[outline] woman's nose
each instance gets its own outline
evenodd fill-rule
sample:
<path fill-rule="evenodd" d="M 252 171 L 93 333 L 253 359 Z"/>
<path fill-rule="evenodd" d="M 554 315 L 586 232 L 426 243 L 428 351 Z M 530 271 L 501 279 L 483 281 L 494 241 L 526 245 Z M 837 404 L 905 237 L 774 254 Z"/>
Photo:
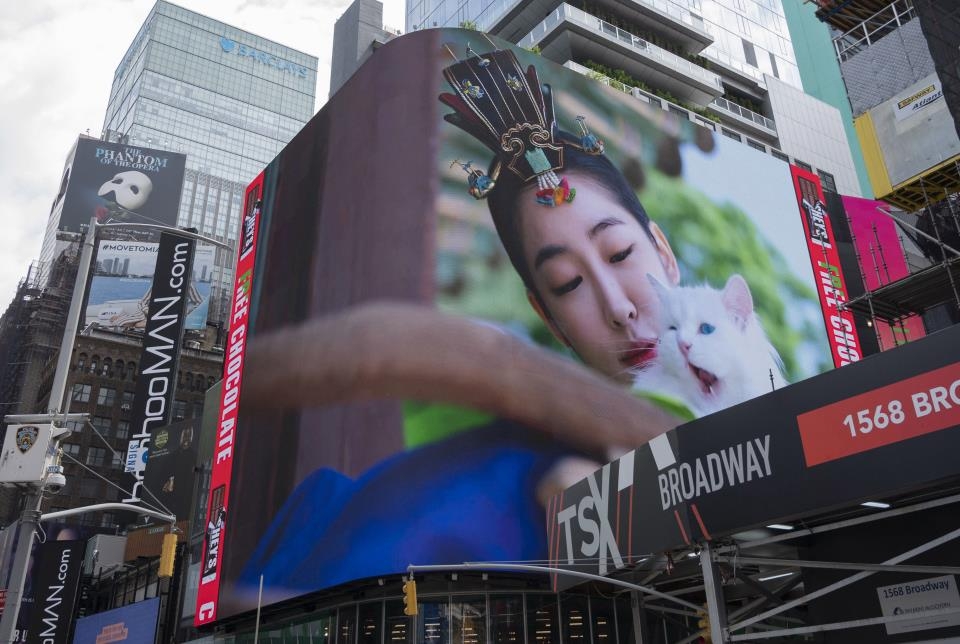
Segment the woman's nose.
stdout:
<path fill-rule="evenodd" d="M 605 299 L 605 307 L 608 323 L 615 328 L 621 328 L 625 327 L 637 317 L 637 309 L 631 299 L 623 289 L 616 282 L 605 285 L 603 292 L 603 296 Z"/>

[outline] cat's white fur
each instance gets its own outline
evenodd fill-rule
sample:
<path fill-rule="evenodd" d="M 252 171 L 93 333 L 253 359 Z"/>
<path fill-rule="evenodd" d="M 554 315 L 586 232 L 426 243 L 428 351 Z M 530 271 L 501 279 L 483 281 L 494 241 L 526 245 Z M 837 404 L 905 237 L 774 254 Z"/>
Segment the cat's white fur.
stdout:
<path fill-rule="evenodd" d="M 780 357 L 768 339 L 754 310 L 752 295 L 746 282 L 739 274 L 730 277 L 723 289 L 718 290 L 708 286 L 684 286 L 668 289 L 648 274 L 660 300 L 658 358 L 647 368 L 636 373 L 634 388 L 639 391 L 649 391 L 674 397 L 685 403 L 698 417 L 724 409 L 785 385 Z"/>

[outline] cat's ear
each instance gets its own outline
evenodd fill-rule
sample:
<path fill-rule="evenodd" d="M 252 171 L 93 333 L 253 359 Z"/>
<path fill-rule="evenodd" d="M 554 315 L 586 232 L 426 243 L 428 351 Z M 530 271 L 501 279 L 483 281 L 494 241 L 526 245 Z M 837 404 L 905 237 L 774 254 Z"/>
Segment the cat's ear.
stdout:
<path fill-rule="evenodd" d="M 728 280 L 722 292 L 722 301 L 726 310 L 732 314 L 739 324 L 741 328 L 745 327 L 753 312 L 753 302 L 751 293 L 748 285 L 742 276 L 738 274 L 734 274 Z"/>

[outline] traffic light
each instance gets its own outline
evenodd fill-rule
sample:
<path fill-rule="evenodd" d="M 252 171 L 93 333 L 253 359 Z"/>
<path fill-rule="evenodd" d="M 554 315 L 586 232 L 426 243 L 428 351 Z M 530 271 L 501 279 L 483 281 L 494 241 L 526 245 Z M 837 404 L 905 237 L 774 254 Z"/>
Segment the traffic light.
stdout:
<path fill-rule="evenodd" d="M 410 616 L 418 615 L 418 609 L 416 583 L 412 577 L 403 583 L 403 592 L 404 596 L 403 600 L 404 604 L 404 614 Z"/>
<path fill-rule="evenodd" d="M 168 578 L 173 576 L 176 555 L 177 541 L 177 535 L 174 533 L 166 533 L 163 538 L 158 574 L 158 578 Z"/>
<path fill-rule="evenodd" d="M 698 627 L 700 631 L 699 643 L 703 644 L 711 644 L 712 638 L 709 614 L 706 610 L 700 610 L 698 617 Z"/>

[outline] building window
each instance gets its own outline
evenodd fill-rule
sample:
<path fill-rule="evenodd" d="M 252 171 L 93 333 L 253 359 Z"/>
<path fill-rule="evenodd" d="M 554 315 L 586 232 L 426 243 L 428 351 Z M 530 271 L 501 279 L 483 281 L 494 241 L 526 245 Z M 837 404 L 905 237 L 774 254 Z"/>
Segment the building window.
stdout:
<path fill-rule="evenodd" d="M 737 133 L 726 128 L 720 128 L 723 135 L 728 137 L 739 142 L 743 142 L 741 136 Z"/>
<path fill-rule="evenodd" d="M 768 52 L 772 70 L 775 77 L 779 79 L 780 78 L 777 64 L 775 55 L 772 52 Z"/>
<path fill-rule="evenodd" d="M 795 159 L 794 164 L 798 167 L 808 172 L 812 172 L 812 166 L 806 163 L 799 160 L 800 159 Z"/>
<path fill-rule="evenodd" d="M 75 443 L 60 443 L 64 453 L 74 457 L 75 458 L 79 456 L 80 450 L 80 445 Z"/>
<path fill-rule="evenodd" d="M 101 435 L 105 437 L 109 434 L 111 423 L 111 419 L 107 417 L 94 416 L 90 420 L 90 422 L 93 426 Z"/>
<path fill-rule="evenodd" d="M 116 425 L 115 437 L 118 439 L 126 439 L 129 435 L 130 423 L 127 421 L 118 421 Z"/>
<path fill-rule="evenodd" d="M 175 421 L 182 420 L 186 418 L 187 405 L 186 401 L 179 400 L 175 400 L 173 407 L 172 420 Z"/>
<path fill-rule="evenodd" d="M 92 388 L 91 385 L 85 384 L 75 384 L 73 388 L 72 401 L 77 402 L 89 402 Z"/>
<path fill-rule="evenodd" d="M 771 155 L 780 160 L 789 163 L 789 156 L 784 153 L 776 149 L 772 148 L 770 150 Z"/>
<path fill-rule="evenodd" d="M 81 353 L 79 355 L 76 367 L 78 370 L 82 371 L 85 367 L 87 359 L 87 354 Z"/>
<path fill-rule="evenodd" d="M 114 469 L 122 469 L 123 465 L 124 457 L 118 452 L 113 452 L 111 458 L 111 467 Z"/>
<path fill-rule="evenodd" d="M 833 175 L 822 170 L 818 170 L 817 174 L 819 175 L 821 182 L 823 190 L 832 192 L 836 193 L 837 191 L 835 180 Z"/>
<path fill-rule="evenodd" d="M 133 391 L 123 391 L 121 397 L 121 406 L 120 404 L 121 411 L 131 411 L 135 395 Z"/>
<path fill-rule="evenodd" d="M 106 461 L 107 451 L 105 448 L 95 447 L 89 447 L 87 452 L 86 463 L 87 465 L 95 467 L 102 467 Z"/>
<path fill-rule="evenodd" d="M 101 527 L 111 528 L 116 526 L 116 519 L 113 513 L 106 512 L 101 515 Z"/>
<path fill-rule="evenodd" d="M 741 38 L 742 45 L 745 59 L 747 63 L 754 67 L 758 67 L 756 54 L 754 46 L 751 42 Z"/>
<path fill-rule="evenodd" d="M 114 405 L 116 397 L 116 389 L 109 387 L 105 387 L 101 386 L 98 393 L 97 405 L 112 406 Z"/>
<path fill-rule="evenodd" d="M 756 141 L 752 140 L 748 138 L 746 142 L 748 146 L 752 148 L 760 151 L 765 153 L 766 150 L 764 145 Z"/>

